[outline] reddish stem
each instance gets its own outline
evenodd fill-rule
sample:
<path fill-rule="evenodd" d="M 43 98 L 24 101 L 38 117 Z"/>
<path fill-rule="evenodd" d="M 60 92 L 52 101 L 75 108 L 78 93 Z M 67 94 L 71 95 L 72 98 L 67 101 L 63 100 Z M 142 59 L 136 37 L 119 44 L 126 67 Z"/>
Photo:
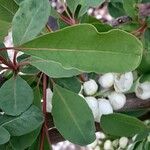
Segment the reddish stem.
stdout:
<path fill-rule="evenodd" d="M 44 146 L 45 133 L 45 126 L 43 124 L 41 135 L 40 146 L 40 150 L 43 150 Z"/>
<path fill-rule="evenodd" d="M 7 62 L 7 60 L 5 60 L 1 55 L 0 57 L 0 61 L 11 69 L 14 69 L 13 64 L 12 66 L 11 62 Z"/>
<path fill-rule="evenodd" d="M 62 15 L 61 14 L 60 19 L 69 25 L 73 25 L 72 21 L 66 17 Z"/>
<path fill-rule="evenodd" d="M 15 68 L 17 68 L 17 60 L 16 62 L 17 57 L 17 53 L 19 52 L 15 51 L 14 50 L 13 62 Z"/>

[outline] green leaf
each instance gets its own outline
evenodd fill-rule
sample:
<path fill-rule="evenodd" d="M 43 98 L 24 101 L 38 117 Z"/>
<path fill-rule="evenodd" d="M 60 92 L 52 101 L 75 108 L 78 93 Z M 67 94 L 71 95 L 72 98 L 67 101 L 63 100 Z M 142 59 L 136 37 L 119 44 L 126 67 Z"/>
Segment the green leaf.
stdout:
<path fill-rule="evenodd" d="M 1 42 L 4 41 L 4 37 L 8 34 L 8 30 L 10 27 L 11 26 L 10 23 L 0 20 L 0 40 Z"/>
<path fill-rule="evenodd" d="M 15 116 L 20 114 L 29 108 L 32 103 L 33 99 L 33 92 L 31 88 L 27 83 L 26 81 L 21 78 L 22 77 L 16 76 L 18 77 L 13 77 L 8 80 L 4 83 L 0 89 L 0 107 L 6 114 L 10 115 Z"/>
<path fill-rule="evenodd" d="M 143 74 L 140 79 L 141 84 L 142 83 L 145 82 L 150 82 L 150 74 Z"/>
<path fill-rule="evenodd" d="M 8 54 L 6 50 L 2 51 L 0 51 L 0 56 L 6 59 L 7 60 L 9 60 Z M 5 45 L 2 43 L 0 43 L 0 48 L 5 48 Z"/>
<path fill-rule="evenodd" d="M 128 15 L 133 18 L 135 18 L 136 17 L 138 13 L 137 12 L 137 7 L 136 9 L 137 6 L 136 5 L 138 1 L 139 0 L 124 0 L 123 3 L 123 7 Z"/>
<path fill-rule="evenodd" d="M 34 105 L 38 107 L 39 108 L 41 108 L 41 103 L 42 105 L 41 101 L 42 97 L 40 89 L 37 85 L 33 90 L 34 96 L 34 100 L 33 101 Z"/>
<path fill-rule="evenodd" d="M 0 0 L 0 20 L 6 21 L 7 22 L 11 22 L 18 8 L 18 5 L 12 0 Z"/>
<path fill-rule="evenodd" d="M 43 119 L 44 119 L 41 111 L 35 106 L 31 106 L 28 110 L 19 116 L 15 117 L 4 115 L 0 116 L 0 126 L 5 127 L 9 132 L 12 136 L 21 136 L 25 134 L 27 134 L 33 131 L 42 125 L 43 121 Z"/>
<path fill-rule="evenodd" d="M 49 14 L 49 1 L 47 0 L 25 0 L 20 4 L 20 8 L 19 9 L 15 15 L 13 19 L 12 26 L 13 41 L 15 45 L 18 45 L 26 42 L 32 39 L 39 34 L 44 27 L 48 20 Z"/>
<path fill-rule="evenodd" d="M 139 64 L 141 60 L 142 54 L 142 45 L 140 41 L 132 35 L 126 32 L 119 30 L 115 29 L 108 32 L 99 33 L 93 25 L 87 24 L 83 24 L 81 25 L 77 25 L 70 27 L 65 28 L 59 31 L 47 34 L 29 42 L 21 46 L 20 45 L 20 49 L 24 49 L 25 54 L 33 55 L 46 61 L 53 61 L 61 63 L 64 68 L 67 69 L 76 68 L 83 71 L 88 72 L 98 72 L 96 73 L 105 72 L 122 72 L 134 70 Z"/>
<path fill-rule="evenodd" d="M 81 73 L 79 70 L 75 69 L 66 69 L 59 63 L 53 61 L 40 59 L 35 57 L 31 57 L 31 61 L 30 64 L 34 66 L 38 69 L 46 74 L 51 77 L 56 78 L 67 77 L 71 77 L 75 75 L 77 75 Z"/>
<path fill-rule="evenodd" d="M 123 114 L 115 113 L 113 114 L 107 115 L 103 115 L 101 119 L 101 123 L 100 123 L 102 128 L 105 133 L 116 136 L 122 136 L 131 137 L 138 133 L 139 133 L 146 130 L 147 128 L 147 126 L 143 124 L 144 123 L 134 117 L 128 116 Z"/>
<path fill-rule="evenodd" d="M 76 93 L 80 93 L 79 92 L 81 88 L 81 84 L 79 80 L 78 81 L 77 77 L 72 77 L 70 78 L 59 78 L 54 80 L 57 85 L 58 83 L 58 85 L 71 91 Z"/>
<path fill-rule="evenodd" d="M 20 136 L 16 137 L 18 136 L 14 137 L 13 136 L 10 140 L 10 142 L 12 146 L 15 150 L 24 150 L 32 145 L 37 138 L 40 132 L 40 128 L 39 128 L 34 131 L 30 133 Z"/>
<path fill-rule="evenodd" d="M 123 4 L 120 2 L 109 2 L 108 5 L 108 10 L 111 16 L 116 18 L 122 16 L 126 15 L 125 11 L 123 7 Z"/>
<path fill-rule="evenodd" d="M 82 145 L 86 145 L 94 141 L 95 137 L 95 132 L 94 119 L 92 113 L 90 109 L 83 98 L 72 92 L 61 87 L 57 85 L 55 85 L 54 88 L 54 93 L 52 103 L 53 107 L 52 109 L 52 113 L 54 121 L 54 123 L 56 127 L 63 136 L 66 139 L 76 144 Z"/>
<path fill-rule="evenodd" d="M 150 52 L 144 52 L 143 55 L 142 60 L 138 68 L 138 72 L 141 74 L 143 74 L 150 73 Z"/>
<path fill-rule="evenodd" d="M 1 127 L 0 128 L 0 145 L 4 144 L 8 142 L 10 138 L 10 134 L 9 133 L 5 128 Z"/>

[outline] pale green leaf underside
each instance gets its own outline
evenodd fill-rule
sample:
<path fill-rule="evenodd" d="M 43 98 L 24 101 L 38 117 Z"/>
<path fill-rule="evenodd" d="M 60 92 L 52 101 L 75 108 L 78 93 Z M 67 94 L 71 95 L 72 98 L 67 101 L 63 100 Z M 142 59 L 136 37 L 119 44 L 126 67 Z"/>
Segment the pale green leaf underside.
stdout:
<path fill-rule="evenodd" d="M 77 94 L 67 90 L 57 85 L 55 85 L 54 90 L 54 94 L 52 102 L 53 107 L 52 109 L 52 113 L 54 120 L 54 122 L 57 128 L 64 138 L 76 144 L 82 145 L 86 145 L 94 141 L 95 137 L 95 132 L 94 119 L 91 111 L 86 103 L 83 98 L 82 98 Z"/>
<path fill-rule="evenodd" d="M 20 136 L 26 134 L 27 134 L 33 131 L 42 125 L 43 121 L 43 117 L 42 113 L 37 107 L 33 106 L 31 106 L 27 111 L 23 113 L 19 116 L 15 117 L 8 116 L 6 115 L 0 116 L 0 127 L 5 127 L 12 136 Z"/>
<path fill-rule="evenodd" d="M 30 63 L 31 65 L 35 66 L 35 67 L 43 72 L 49 76 L 55 78 L 66 77 L 70 77 L 80 74 L 81 72 L 76 69 L 66 69 L 59 63 L 52 61 L 49 60 L 48 62 L 48 60 L 38 59 L 34 57 L 32 57 Z"/>
<path fill-rule="evenodd" d="M 15 15 L 13 19 L 12 26 L 13 40 L 15 45 L 21 44 L 26 42 L 32 39 L 38 34 L 39 34 L 44 27 L 48 20 L 49 14 L 49 1 L 47 0 L 26 0 L 28 1 L 23 1 L 20 5 L 19 9 Z"/>
<path fill-rule="evenodd" d="M 33 92 L 31 88 L 27 83 L 26 81 L 21 78 L 22 77 L 17 76 L 16 78 L 11 78 L 4 83 L 0 89 L 0 107 L 6 114 L 14 116 L 21 114 L 23 112 L 28 108 L 29 108 L 32 103 L 33 99 Z"/>
<path fill-rule="evenodd" d="M 8 142 L 10 138 L 10 134 L 9 133 L 5 128 L 1 127 L 0 128 L 0 145 L 4 144 Z"/>
<path fill-rule="evenodd" d="M 122 72 L 134 70 L 139 64 L 141 60 L 143 47 L 140 41 L 132 35 L 126 32 L 117 29 L 111 30 L 107 32 L 99 33 L 94 26 L 87 24 L 83 24 L 65 28 L 57 32 L 46 34 L 48 35 L 41 36 L 19 47 L 26 53 L 31 55 L 35 56 L 44 60 L 50 60 L 61 63 L 63 67 L 67 69 L 75 68 L 83 71 L 92 72 L 102 73 L 107 72 Z"/>

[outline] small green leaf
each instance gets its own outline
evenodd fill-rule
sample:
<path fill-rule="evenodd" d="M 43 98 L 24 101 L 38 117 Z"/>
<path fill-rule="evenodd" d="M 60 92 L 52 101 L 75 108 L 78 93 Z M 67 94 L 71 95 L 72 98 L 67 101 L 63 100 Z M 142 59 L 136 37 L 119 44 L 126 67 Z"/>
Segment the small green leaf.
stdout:
<path fill-rule="evenodd" d="M 144 45 L 147 50 L 150 51 L 150 28 L 147 28 L 145 32 L 144 33 Z"/>
<path fill-rule="evenodd" d="M 142 54 L 142 50 L 143 48 L 141 42 L 137 38 L 130 34 L 126 32 L 116 29 L 108 31 L 110 32 L 105 32 L 99 33 L 93 25 L 87 24 L 83 24 L 81 25 L 77 25 L 70 27 L 65 28 L 59 31 L 47 34 L 29 42 L 21 46 L 20 45 L 20 49 L 24 49 L 24 53 L 35 56 L 46 61 L 52 61 L 61 63 L 65 69 L 70 69 L 75 68 L 87 72 L 95 72 L 99 73 L 110 72 L 122 72 L 134 70 L 139 64 L 141 60 Z"/>
<path fill-rule="evenodd" d="M 19 116 L 15 117 L 4 115 L 0 116 L 0 126 L 5 127 L 9 132 L 12 136 L 21 136 L 25 134 L 27 134 L 33 131 L 41 126 L 43 122 L 43 115 L 41 111 L 35 106 L 31 106 L 28 110 Z"/>
<path fill-rule="evenodd" d="M 7 22 L 11 22 L 18 8 L 18 5 L 12 0 L 0 0 L 0 20 L 6 21 Z"/>
<path fill-rule="evenodd" d="M 33 99 L 33 92 L 31 88 L 27 83 L 26 81 L 21 78 L 22 77 L 16 76 L 18 77 L 13 77 L 8 80 L 4 83 L 0 89 L 0 107 L 6 114 L 10 115 L 15 116 L 20 114 L 29 108 L 32 103 Z"/>
<path fill-rule="evenodd" d="M 54 89 L 54 93 L 52 103 L 53 107 L 52 109 L 52 113 L 54 120 L 54 122 L 57 128 L 64 138 L 76 144 L 82 145 L 86 145 L 94 141 L 95 139 L 95 132 L 94 119 L 91 111 L 83 98 L 82 98 L 76 94 L 57 85 L 55 85 Z"/>
<path fill-rule="evenodd" d="M 20 136 L 16 137 L 18 136 L 12 137 L 11 136 L 10 142 L 12 146 L 15 150 L 24 150 L 32 145 L 37 138 L 40 132 L 40 128 L 39 128 L 34 131 L 30 133 Z"/>
<path fill-rule="evenodd" d="M 5 128 L 1 127 L 0 128 L 0 145 L 4 144 L 8 142 L 10 138 L 10 134 L 9 133 Z"/>
<path fill-rule="evenodd" d="M 49 14 L 49 1 L 47 0 L 24 0 L 20 5 L 19 9 L 15 15 L 13 19 L 12 26 L 13 41 L 15 45 L 18 45 L 26 42 L 32 39 L 41 32 L 41 31 L 44 27 L 48 20 Z"/>
<path fill-rule="evenodd" d="M 122 136 L 131 137 L 138 133 L 139 133 L 146 130 L 147 128 L 147 126 L 143 124 L 144 123 L 134 117 L 128 116 L 123 114 L 115 113 L 113 114 L 107 115 L 103 115 L 101 119 L 101 123 L 100 123 L 102 128 L 105 133 L 116 136 Z"/>
<path fill-rule="evenodd" d="M 78 81 L 77 77 L 72 77 L 70 78 L 59 78 L 54 80 L 57 85 L 58 83 L 58 85 L 71 91 L 76 93 L 80 93 L 79 92 L 81 88 L 81 84 L 79 80 Z"/>
<path fill-rule="evenodd" d="M 33 104 L 39 108 L 41 108 L 41 104 L 43 103 L 41 103 L 42 95 L 40 89 L 37 85 L 33 90 L 34 96 Z"/>

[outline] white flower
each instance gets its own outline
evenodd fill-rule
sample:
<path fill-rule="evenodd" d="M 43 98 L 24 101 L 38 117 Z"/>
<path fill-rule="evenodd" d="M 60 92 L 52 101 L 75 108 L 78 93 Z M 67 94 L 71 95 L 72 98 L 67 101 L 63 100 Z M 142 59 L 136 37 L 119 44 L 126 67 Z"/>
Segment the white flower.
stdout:
<path fill-rule="evenodd" d="M 93 8 L 89 8 L 87 12 L 88 15 L 91 15 L 93 12 Z"/>
<path fill-rule="evenodd" d="M 96 150 L 100 150 L 102 149 L 98 146 L 97 146 L 93 149 Z"/>
<path fill-rule="evenodd" d="M 119 140 L 119 144 L 120 148 L 124 148 L 122 149 L 126 148 L 127 145 L 129 140 L 128 139 L 127 137 L 121 137 Z"/>
<path fill-rule="evenodd" d="M 120 109 L 125 105 L 126 101 L 126 96 L 124 94 L 116 92 L 111 92 L 110 95 L 108 95 L 109 100 L 114 110 L 116 110 Z"/>
<path fill-rule="evenodd" d="M 125 92 L 129 91 L 133 84 L 133 76 L 132 72 L 127 72 L 129 73 L 121 74 L 122 75 L 118 74 L 115 75 L 114 86 L 116 92 Z"/>
<path fill-rule="evenodd" d="M 85 99 L 87 103 L 92 111 L 95 121 L 97 121 L 98 113 L 99 115 L 98 110 L 99 112 L 98 107 L 98 102 L 96 98 L 94 97 L 86 97 Z"/>
<path fill-rule="evenodd" d="M 92 95 L 96 93 L 98 89 L 98 86 L 96 82 L 94 81 L 96 80 L 91 79 L 88 81 L 84 82 L 83 87 L 84 91 L 86 95 Z"/>
<path fill-rule="evenodd" d="M 106 135 L 102 132 L 98 132 L 97 131 L 96 136 L 98 139 L 102 139 L 102 140 L 106 138 Z"/>
<path fill-rule="evenodd" d="M 106 140 L 104 144 L 104 150 L 113 150 L 112 142 L 110 140 Z"/>
<path fill-rule="evenodd" d="M 113 147 L 117 148 L 119 144 L 119 139 L 117 139 L 112 142 Z"/>
<path fill-rule="evenodd" d="M 104 114 L 109 114 L 113 113 L 113 109 L 109 101 L 105 99 L 101 99 L 103 98 L 99 99 L 98 99 L 99 113 L 99 119 L 100 121 L 100 117 Z"/>
<path fill-rule="evenodd" d="M 101 76 L 100 76 L 98 81 L 100 85 L 104 88 L 109 88 L 113 86 L 114 82 L 114 74 L 112 73 L 107 73 L 105 74 Z"/>
<path fill-rule="evenodd" d="M 144 83 L 139 83 L 137 86 L 136 90 L 135 91 L 137 97 L 144 100 L 150 98 L 150 82 L 142 82 Z"/>
<path fill-rule="evenodd" d="M 88 144 L 87 147 L 92 148 L 96 147 L 98 140 L 97 142 L 97 138 L 93 143 Z"/>
<path fill-rule="evenodd" d="M 52 99 L 53 93 L 49 87 L 46 91 L 46 99 L 47 97 L 46 104 L 46 108 L 47 112 L 51 112 L 52 108 Z"/>

